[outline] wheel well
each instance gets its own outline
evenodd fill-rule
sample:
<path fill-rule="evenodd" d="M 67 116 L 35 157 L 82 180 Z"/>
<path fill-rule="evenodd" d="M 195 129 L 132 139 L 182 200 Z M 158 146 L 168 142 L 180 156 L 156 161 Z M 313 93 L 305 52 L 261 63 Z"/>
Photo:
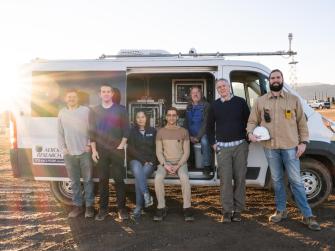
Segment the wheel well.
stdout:
<path fill-rule="evenodd" d="M 332 177 L 333 183 L 334 184 L 333 186 L 335 187 L 335 167 L 331 160 L 326 156 L 320 155 L 304 155 L 303 158 L 309 158 L 314 159 L 320 162 L 325 165 L 328 170 L 330 173 Z"/>

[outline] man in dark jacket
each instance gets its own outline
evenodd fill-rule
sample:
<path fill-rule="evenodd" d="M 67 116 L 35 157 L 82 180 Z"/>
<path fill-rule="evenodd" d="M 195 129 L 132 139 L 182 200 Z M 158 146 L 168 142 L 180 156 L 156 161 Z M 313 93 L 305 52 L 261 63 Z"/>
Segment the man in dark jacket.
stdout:
<path fill-rule="evenodd" d="M 190 91 L 191 100 L 187 106 L 186 111 L 185 124 L 185 128 L 188 129 L 190 136 L 190 140 L 192 144 L 201 143 L 202 160 L 203 159 L 204 174 L 209 175 L 212 170 L 211 161 L 211 151 L 206 132 L 208 111 L 210 106 L 208 102 L 206 102 L 202 95 L 201 89 L 197 86 L 193 86 Z"/>
<path fill-rule="evenodd" d="M 124 148 L 127 142 L 129 131 L 128 115 L 125 107 L 112 101 L 115 94 L 112 87 L 107 84 L 103 84 L 100 88 L 100 95 L 102 102 L 101 104 L 93 108 L 90 113 L 90 136 L 92 151 L 92 158 L 98 167 L 99 183 L 100 205 L 99 213 L 95 217 L 96 220 L 101 221 L 108 215 L 109 193 L 109 183 L 110 171 L 112 171 L 112 175 L 115 182 L 117 202 L 118 206 L 118 218 L 122 220 L 129 218 L 125 207 L 126 199 L 125 193 L 124 172 Z"/>

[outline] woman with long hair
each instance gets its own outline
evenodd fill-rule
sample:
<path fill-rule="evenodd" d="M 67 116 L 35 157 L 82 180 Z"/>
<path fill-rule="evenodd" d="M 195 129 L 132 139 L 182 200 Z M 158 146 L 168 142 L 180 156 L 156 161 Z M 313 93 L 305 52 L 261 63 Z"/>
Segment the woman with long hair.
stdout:
<path fill-rule="evenodd" d="M 143 207 L 150 207 L 153 203 L 153 199 L 149 192 L 147 182 L 147 178 L 151 176 L 157 164 L 156 156 L 155 151 L 155 144 L 156 132 L 155 128 L 149 126 L 149 119 L 144 111 L 137 111 L 135 119 L 135 124 L 132 128 L 129 135 L 128 142 L 128 157 L 130 168 L 135 178 L 136 200 L 136 207 L 133 212 L 133 217 L 137 220 L 140 218 Z"/>

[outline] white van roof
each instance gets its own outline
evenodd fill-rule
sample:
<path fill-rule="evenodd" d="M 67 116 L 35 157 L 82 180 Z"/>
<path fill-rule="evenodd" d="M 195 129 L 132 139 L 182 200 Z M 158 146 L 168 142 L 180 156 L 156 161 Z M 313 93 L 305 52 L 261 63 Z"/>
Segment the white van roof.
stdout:
<path fill-rule="evenodd" d="M 260 69 L 265 72 L 270 72 L 270 69 L 259 63 L 251 61 L 239 60 L 227 60 L 222 57 L 176 57 L 126 57 L 102 59 L 75 59 L 55 60 L 35 59 L 29 64 L 25 65 L 25 68 L 28 67 L 30 71 L 91 71 L 98 70 L 96 71 L 109 70 L 125 70 L 130 67 L 178 67 L 187 66 L 191 67 L 212 66 L 232 66 L 251 67 Z"/>

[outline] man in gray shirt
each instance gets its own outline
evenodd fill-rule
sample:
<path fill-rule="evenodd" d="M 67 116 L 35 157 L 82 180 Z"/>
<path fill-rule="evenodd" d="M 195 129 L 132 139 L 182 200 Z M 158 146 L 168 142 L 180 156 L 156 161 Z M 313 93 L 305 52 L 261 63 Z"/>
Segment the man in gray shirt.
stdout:
<path fill-rule="evenodd" d="M 90 218 L 94 216 L 94 210 L 93 206 L 94 200 L 92 174 L 92 166 L 90 150 L 89 129 L 88 122 L 89 108 L 79 105 L 78 90 L 71 89 L 66 92 L 65 97 L 66 107 L 61 110 L 58 115 L 58 145 L 64 156 L 65 165 L 72 185 L 74 209 L 69 213 L 68 217 L 73 218 L 78 216 L 84 212 L 83 205 L 83 199 L 80 179 L 82 175 L 84 185 L 85 203 L 86 208 L 85 213 L 85 218 Z"/>

